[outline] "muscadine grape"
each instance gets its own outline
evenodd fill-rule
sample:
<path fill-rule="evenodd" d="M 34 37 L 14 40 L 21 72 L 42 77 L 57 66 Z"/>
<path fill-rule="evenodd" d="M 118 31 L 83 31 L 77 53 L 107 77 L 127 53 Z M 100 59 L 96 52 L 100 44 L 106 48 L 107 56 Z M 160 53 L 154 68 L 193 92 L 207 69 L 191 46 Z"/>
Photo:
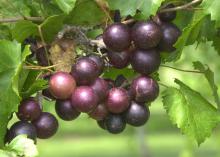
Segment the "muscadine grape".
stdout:
<path fill-rule="evenodd" d="M 108 78 L 104 79 L 108 84 L 108 90 L 109 90 L 114 87 L 115 87 L 114 80 L 110 79 L 106 79 Z"/>
<path fill-rule="evenodd" d="M 127 94 L 127 91 L 125 89 L 121 88 L 113 88 L 109 91 L 108 96 L 108 97 L 106 101 L 106 105 L 108 110 L 113 113 L 121 113 L 126 110 L 129 106 L 129 98 Z"/>
<path fill-rule="evenodd" d="M 32 123 L 35 127 L 37 131 L 37 137 L 41 139 L 46 139 L 51 137 L 57 132 L 58 128 L 58 122 L 56 118 L 57 117 L 55 117 L 50 113 L 46 112 L 42 112 L 41 116 L 39 118 L 32 122 Z"/>
<path fill-rule="evenodd" d="M 73 107 L 75 107 L 78 111 L 87 113 L 91 111 L 96 107 L 98 103 L 98 99 L 97 96 L 92 88 L 88 86 L 81 86 L 77 88 L 76 89 L 73 93 L 72 95 L 72 99 L 71 99 Z"/>
<path fill-rule="evenodd" d="M 42 95 L 45 97 L 50 99 L 51 100 L 55 100 L 56 99 L 51 93 L 49 89 L 50 88 L 45 88 L 47 89 L 42 90 Z"/>
<path fill-rule="evenodd" d="M 148 49 L 156 47 L 159 43 L 162 37 L 162 33 L 161 29 L 156 23 L 152 21 L 147 21 L 149 22 L 138 22 L 133 26 L 132 31 L 132 38 L 136 47 L 140 49 Z"/>
<path fill-rule="evenodd" d="M 81 57 L 83 58 L 79 58 L 75 64 L 73 65 L 72 70 L 72 74 L 75 79 L 76 79 L 77 85 L 90 85 L 99 75 L 99 69 L 96 63 L 88 57 Z"/>
<path fill-rule="evenodd" d="M 106 128 L 108 131 L 109 132 L 113 134 L 117 134 L 123 132 L 126 126 L 126 123 L 121 115 L 112 114 L 108 116 L 105 121 Z"/>
<path fill-rule="evenodd" d="M 129 27 L 124 24 L 120 23 L 115 23 L 107 27 L 103 34 L 103 40 L 105 44 L 110 50 L 118 52 L 122 51 L 128 48 L 130 48 L 129 47 L 131 43 L 131 39 Z"/>
<path fill-rule="evenodd" d="M 163 33 L 162 38 L 158 46 L 161 51 L 171 52 L 176 50 L 175 49 L 174 44 L 176 43 L 178 39 L 181 34 L 181 32 L 177 26 L 171 23 L 164 23 L 161 25 L 162 31 Z"/>
<path fill-rule="evenodd" d="M 7 139 L 8 141 L 6 142 L 9 142 L 13 140 L 16 136 L 21 135 L 27 135 L 27 137 L 35 141 L 37 136 L 36 128 L 30 123 L 23 121 L 19 121 L 15 123 L 11 126 L 11 127 L 8 132 Z"/>
<path fill-rule="evenodd" d="M 104 119 L 108 114 L 108 111 L 105 105 L 103 104 L 99 104 L 94 110 L 89 113 L 89 116 L 94 119 L 99 121 Z"/>
<path fill-rule="evenodd" d="M 127 123 L 133 126 L 137 126 L 136 127 L 144 125 L 148 120 L 150 116 L 150 112 L 148 107 L 147 107 L 143 104 L 139 104 L 133 101 L 130 106 L 128 110 L 125 113 L 125 119 Z"/>
<path fill-rule="evenodd" d="M 98 103 L 99 103 L 103 102 L 106 97 L 107 97 L 108 91 L 108 84 L 105 80 L 101 78 L 97 78 L 90 86 L 94 91 L 97 95 L 98 99 Z"/>
<path fill-rule="evenodd" d="M 21 102 L 18 108 L 17 116 L 20 120 L 25 121 L 31 121 L 37 119 L 40 115 L 42 111 L 41 112 L 41 107 L 38 103 L 38 102 L 35 101 L 33 97 L 26 99 Z"/>
<path fill-rule="evenodd" d="M 76 110 L 73 106 L 71 102 L 71 100 L 67 99 L 69 100 L 57 100 L 55 105 L 55 109 L 57 114 L 62 120 L 69 121 L 76 119 L 80 114 L 80 112 Z"/>
<path fill-rule="evenodd" d="M 99 74 L 99 75 L 102 74 L 105 66 L 104 60 L 100 57 L 97 55 L 89 55 L 88 58 L 95 62 L 98 68 Z"/>
<path fill-rule="evenodd" d="M 155 100 L 158 97 L 159 93 L 159 87 L 156 81 L 155 81 L 151 78 L 147 76 L 140 76 L 133 80 L 131 87 L 132 93 L 134 93 L 135 99 L 135 101 L 144 103 L 147 102 L 151 102 Z"/>
<path fill-rule="evenodd" d="M 101 121 L 97 121 L 98 126 L 104 130 L 106 130 L 105 120 L 99 120 Z"/>
<path fill-rule="evenodd" d="M 140 50 L 136 49 L 136 51 L 135 49 L 131 58 L 131 64 L 133 68 L 136 72 L 138 72 L 142 74 L 148 75 L 158 70 L 159 67 L 161 62 L 160 56 L 159 51 L 158 53 L 155 49 L 145 50 Z"/>
<path fill-rule="evenodd" d="M 44 47 L 40 47 L 42 48 L 38 48 L 36 51 L 36 58 L 39 65 L 44 66 L 48 66 L 49 65 L 48 62 L 47 55 Z"/>
<path fill-rule="evenodd" d="M 171 11 L 173 12 L 166 12 L 160 13 L 158 14 L 161 21 L 165 22 L 169 22 L 173 21 L 176 17 L 176 11 Z M 173 4 L 169 4 L 164 8 L 167 9 L 173 8 L 176 6 Z"/>
<path fill-rule="evenodd" d="M 55 98 L 60 99 L 66 99 L 70 98 L 70 97 L 72 93 L 76 87 L 76 83 L 74 78 L 69 74 L 65 72 L 58 72 L 54 74 L 50 77 L 49 85 L 49 89 L 51 93 Z"/>
<path fill-rule="evenodd" d="M 131 54 L 129 50 L 127 50 L 120 52 L 108 51 L 107 53 L 109 61 L 109 63 L 115 67 L 116 68 L 120 69 L 124 68 L 129 64 L 130 58 L 130 54 Z"/>

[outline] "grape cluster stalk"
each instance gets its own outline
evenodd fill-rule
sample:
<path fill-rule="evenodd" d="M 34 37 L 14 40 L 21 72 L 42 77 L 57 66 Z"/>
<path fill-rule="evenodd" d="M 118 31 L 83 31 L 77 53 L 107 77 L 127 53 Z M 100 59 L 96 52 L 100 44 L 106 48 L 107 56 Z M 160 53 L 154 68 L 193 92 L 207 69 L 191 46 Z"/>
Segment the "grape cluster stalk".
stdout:
<path fill-rule="evenodd" d="M 61 71 L 56 72 L 53 74 L 45 77 L 49 82 L 49 88 L 42 91 L 43 96 L 55 101 L 55 111 L 59 118 L 66 121 L 71 121 L 77 119 L 81 113 L 85 113 L 97 122 L 99 127 L 113 134 L 117 134 L 124 131 L 127 124 L 135 127 L 139 127 L 146 124 L 150 117 L 149 104 L 156 100 L 159 94 L 159 86 L 156 80 L 151 75 L 157 71 L 161 63 L 160 52 L 164 52 L 172 53 L 175 49 L 174 45 L 181 34 L 181 32 L 176 25 L 172 23 L 176 16 L 176 11 L 168 12 L 158 13 L 157 20 L 137 21 L 133 25 L 120 23 L 120 20 L 108 26 L 98 38 L 102 39 L 106 47 L 102 49 L 103 56 L 91 54 L 86 56 L 79 57 L 73 65 L 70 73 Z M 36 142 L 36 138 L 45 139 L 52 137 L 57 131 L 59 126 L 58 121 L 53 114 L 43 111 L 43 108 L 36 98 L 31 97 L 26 99 L 22 100 L 18 108 L 17 115 L 19 121 L 13 124 L 8 130 L 5 139 L 5 143 L 9 142 L 18 135 L 25 134 Z M 140 74 L 131 81 L 120 75 L 114 80 L 102 77 L 106 64 L 118 69 L 122 69 L 129 66 L 136 72 Z M 45 54 L 41 53 L 45 49 L 39 49 L 36 56 L 39 65 L 47 66 L 49 62 L 45 62 Z M 176 7 L 172 4 L 170 4 L 165 7 L 170 8 Z"/>

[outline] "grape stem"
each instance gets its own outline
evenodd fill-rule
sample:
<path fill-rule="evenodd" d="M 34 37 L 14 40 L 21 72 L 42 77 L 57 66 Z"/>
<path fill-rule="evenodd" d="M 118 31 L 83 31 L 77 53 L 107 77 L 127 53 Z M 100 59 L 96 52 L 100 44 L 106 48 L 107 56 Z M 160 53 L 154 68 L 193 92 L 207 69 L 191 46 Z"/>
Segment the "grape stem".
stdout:
<path fill-rule="evenodd" d="M 50 70 L 53 68 L 62 64 L 56 64 L 54 65 L 48 66 L 44 66 L 30 65 L 24 65 L 23 68 L 25 69 L 38 70 L 47 70 L 51 72 L 53 72 L 53 70 Z"/>
<path fill-rule="evenodd" d="M 19 21 L 26 20 L 36 22 L 41 22 L 45 19 L 42 17 L 29 17 L 25 16 L 27 17 L 20 17 L 8 18 L 0 19 L 0 23 L 11 23 Z"/>
<path fill-rule="evenodd" d="M 173 69 L 178 71 L 192 73 L 201 74 L 205 73 L 204 72 L 192 70 L 188 70 L 176 68 L 171 66 L 165 65 L 159 65 L 162 67 Z"/>

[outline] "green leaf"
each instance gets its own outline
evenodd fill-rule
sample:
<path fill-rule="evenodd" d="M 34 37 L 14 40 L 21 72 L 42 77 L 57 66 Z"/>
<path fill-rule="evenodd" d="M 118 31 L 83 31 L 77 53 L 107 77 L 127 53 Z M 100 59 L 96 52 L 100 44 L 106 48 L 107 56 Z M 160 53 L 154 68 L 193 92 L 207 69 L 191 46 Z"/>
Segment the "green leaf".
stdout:
<path fill-rule="evenodd" d="M 64 13 L 68 14 L 74 7 L 76 2 L 76 0 L 54 0 L 54 1 Z"/>
<path fill-rule="evenodd" d="M 38 153 L 36 145 L 35 146 L 34 141 L 28 138 L 27 139 L 27 135 L 20 135 L 16 137 L 15 137 L 6 148 L 6 149 L 11 151 L 16 152 L 17 156 L 31 157 L 35 157 L 38 156 Z"/>
<path fill-rule="evenodd" d="M 4 39 L 11 40 L 11 32 L 8 26 L 4 25 L 0 25 L 0 39 Z"/>
<path fill-rule="evenodd" d="M 25 47 L 24 52 L 21 52 L 21 45 L 16 42 L 13 42 L 4 40 L 0 40 L 0 51 L 1 49 L 0 58 L 0 91 L 4 91 L 5 92 L 0 92 L 0 109 L 1 107 L 0 114 L 0 120 L 1 118 L 0 125 L 0 147 L 3 146 L 3 142 L 6 129 L 8 121 L 8 117 L 10 117 L 11 113 L 17 109 L 17 106 L 20 100 L 19 91 L 18 92 L 19 80 L 19 74 L 22 68 L 22 64 L 26 57 L 30 54 L 29 47 Z"/>
<path fill-rule="evenodd" d="M 213 94 L 213 96 L 217 105 L 220 106 L 220 100 L 218 94 L 218 88 L 216 84 L 215 85 L 214 74 L 206 64 L 207 68 L 205 68 L 205 66 L 200 62 L 198 61 L 196 62 L 193 63 L 195 69 L 200 70 L 198 71 L 204 72 L 204 74 L 212 90 Z"/>
<path fill-rule="evenodd" d="M 66 23 L 71 24 L 85 26 L 92 26 L 100 24 L 104 21 L 105 15 L 104 13 L 96 3 L 95 1 L 87 0 L 78 0 L 76 4 L 75 3 L 75 8 L 71 11 L 69 15 L 65 21 Z"/>
<path fill-rule="evenodd" d="M 57 34 L 61 29 L 63 25 L 64 15 L 54 15 L 49 17 L 40 25 L 39 26 L 42 32 L 42 34 L 44 38 L 45 41 L 49 43 L 53 41 L 55 38 L 55 37 Z"/>
<path fill-rule="evenodd" d="M 136 71 L 135 73 L 134 70 L 128 68 L 120 69 L 113 68 L 109 68 L 105 70 L 103 77 L 106 78 L 112 79 L 114 80 L 116 79 L 118 75 L 122 75 L 126 78 L 128 78 L 126 79 L 132 78 L 137 75 Z"/>
<path fill-rule="evenodd" d="M 180 89 L 174 88 L 171 87 L 166 89 L 163 93 L 163 101 L 164 107 L 166 110 L 172 122 L 177 125 L 177 127 L 181 129 L 181 131 L 192 139 L 196 140 L 199 146 L 202 142 L 204 142 L 206 138 L 210 136 L 213 130 L 220 121 L 220 117 L 218 112 L 216 108 L 205 99 L 200 94 L 189 87 L 180 81 L 179 80 L 175 80 L 175 81 L 180 87 Z"/>
<path fill-rule="evenodd" d="M 12 34 L 13 38 L 19 42 L 23 42 L 26 38 L 30 37 L 30 36 L 38 34 L 38 29 L 37 25 L 31 22 L 32 21 L 27 21 L 23 20 L 25 21 L 20 21 L 16 23 L 14 28 L 12 30 Z"/>
<path fill-rule="evenodd" d="M 15 152 L 11 151 L 4 150 L 0 149 L 0 156 L 3 157 L 17 157 L 17 154 Z"/>

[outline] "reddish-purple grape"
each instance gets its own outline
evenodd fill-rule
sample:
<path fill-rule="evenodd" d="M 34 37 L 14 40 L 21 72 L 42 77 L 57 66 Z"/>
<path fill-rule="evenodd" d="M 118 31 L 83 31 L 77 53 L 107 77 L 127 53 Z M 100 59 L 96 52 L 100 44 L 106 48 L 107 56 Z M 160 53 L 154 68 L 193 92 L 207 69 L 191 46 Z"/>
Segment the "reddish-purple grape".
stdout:
<path fill-rule="evenodd" d="M 92 88 L 88 86 L 81 86 L 77 88 L 76 89 L 73 93 L 72 96 L 72 101 L 71 99 L 73 107 L 75 107 L 78 111 L 87 113 L 91 111 L 96 107 L 98 103 L 98 99 L 97 96 Z"/>
<path fill-rule="evenodd" d="M 11 127 L 8 132 L 7 139 L 8 141 L 6 142 L 9 142 L 13 140 L 16 136 L 21 135 L 27 135 L 27 137 L 35 141 L 37 136 L 36 128 L 31 124 L 27 122 L 23 121 L 17 121 L 19 122 L 14 123 Z"/>
<path fill-rule="evenodd" d="M 83 58 L 78 59 L 76 63 L 73 65 L 72 70 L 72 74 L 75 79 L 76 79 L 77 85 L 90 85 L 99 75 L 99 69 L 97 65 L 94 61 L 87 57 L 81 57 Z"/>
<path fill-rule="evenodd" d="M 162 38 L 158 46 L 161 51 L 171 52 L 176 50 L 175 49 L 174 44 L 176 43 L 178 39 L 181 34 L 181 32 L 177 26 L 171 23 L 164 23 L 161 25 L 162 31 L 163 33 Z"/>
<path fill-rule="evenodd" d="M 159 67 L 161 62 L 159 51 L 158 53 L 155 49 L 145 50 L 140 50 L 136 49 L 136 51 L 135 49 L 131 58 L 131 64 L 134 70 L 139 73 L 146 75 L 148 75 L 158 70 Z"/>
<path fill-rule="evenodd" d="M 108 131 L 109 132 L 113 134 L 118 134 L 124 131 L 125 127 L 126 127 L 126 123 L 121 115 L 112 114 L 108 116 L 105 121 L 106 128 Z"/>
<path fill-rule="evenodd" d="M 159 93 L 159 87 L 156 81 L 155 82 L 152 78 L 145 76 L 140 76 L 133 80 L 133 81 L 131 85 L 131 89 L 135 96 L 135 101 L 144 103 L 147 102 L 151 102 L 155 100 L 158 97 Z"/>
<path fill-rule="evenodd" d="M 58 122 L 55 116 L 54 117 L 51 113 L 45 112 L 43 112 L 40 117 L 36 120 L 31 123 L 35 126 L 35 127 L 37 131 L 37 137 L 41 139 L 47 139 L 51 137 L 57 132 L 58 128 Z"/>
<path fill-rule="evenodd" d="M 147 21 L 149 22 L 137 22 L 132 29 L 132 38 L 136 47 L 140 49 L 148 49 L 156 47 L 159 43 L 162 37 L 162 33 L 161 29 L 156 23 L 152 21 Z"/>
<path fill-rule="evenodd" d="M 106 105 L 109 111 L 113 113 L 121 113 L 126 110 L 129 106 L 129 98 L 127 94 L 127 91 L 125 89 L 121 88 L 112 88 L 109 92 L 108 97 L 106 101 Z"/>
<path fill-rule="evenodd" d="M 108 54 L 109 63 L 115 67 L 116 68 L 120 69 L 124 68 L 129 64 L 130 58 L 130 54 L 131 54 L 129 50 L 127 50 L 120 52 L 108 51 L 107 56 Z"/>
<path fill-rule="evenodd" d="M 57 114 L 62 120 L 69 121 L 76 119 L 80 114 L 80 112 L 76 110 L 73 106 L 71 102 L 71 100 L 67 99 L 69 100 L 57 100 L 55 105 L 55 109 Z"/>
<path fill-rule="evenodd" d="M 76 83 L 74 78 L 69 74 L 65 72 L 58 72 L 51 76 L 49 83 L 49 88 L 51 93 L 55 98 L 60 99 L 66 99 L 70 98 L 72 93 L 75 89 L 76 87 Z"/>
<path fill-rule="evenodd" d="M 89 113 L 89 116 L 94 119 L 99 121 L 104 119 L 108 114 L 108 111 L 105 105 L 103 104 L 99 104 L 94 110 Z"/>
<path fill-rule="evenodd" d="M 133 126 L 139 127 L 137 126 L 143 126 L 148 120 L 150 116 L 150 112 L 148 107 L 147 107 L 143 104 L 139 104 L 133 101 L 130 106 L 128 110 L 125 113 L 125 119 L 127 123 Z"/>
<path fill-rule="evenodd" d="M 41 112 L 41 107 L 38 103 L 38 102 L 35 101 L 33 97 L 26 99 L 21 102 L 18 108 L 17 116 L 20 120 L 25 121 L 31 121 L 37 119 L 40 115 L 42 111 Z"/>
<path fill-rule="evenodd" d="M 166 12 L 160 13 L 158 14 L 161 21 L 165 22 L 169 22 L 173 21 L 176 17 L 176 11 L 171 11 L 173 12 Z M 164 8 L 167 9 L 173 8 L 176 6 L 173 4 L 169 4 Z"/>
<path fill-rule="evenodd" d="M 129 48 L 131 44 L 131 39 L 129 27 L 127 25 L 120 23 L 115 23 L 107 27 L 103 34 L 103 40 L 105 44 L 110 50 L 118 52 L 125 50 Z"/>
<path fill-rule="evenodd" d="M 97 95 L 98 99 L 98 103 L 100 103 L 104 101 L 107 96 L 108 92 L 108 84 L 105 80 L 101 78 L 97 78 L 91 85 L 90 87 L 92 88 Z"/>
<path fill-rule="evenodd" d="M 102 74 L 105 66 L 104 60 L 100 57 L 97 55 L 91 55 L 87 57 L 90 57 L 88 58 L 95 62 L 98 68 L 99 74 L 100 76 Z"/>

